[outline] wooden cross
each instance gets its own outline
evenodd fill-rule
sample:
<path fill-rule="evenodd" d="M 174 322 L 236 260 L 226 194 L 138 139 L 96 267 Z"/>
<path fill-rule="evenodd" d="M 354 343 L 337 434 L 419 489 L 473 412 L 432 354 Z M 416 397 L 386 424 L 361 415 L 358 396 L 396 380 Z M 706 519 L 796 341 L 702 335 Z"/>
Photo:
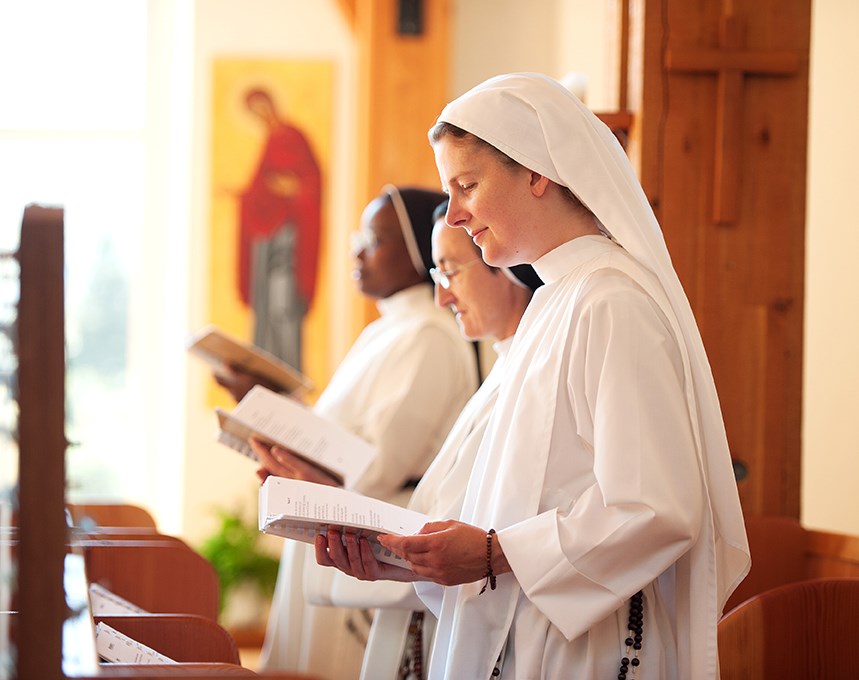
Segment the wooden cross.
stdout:
<path fill-rule="evenodd" d="M 793 51 L 768 51 L 743 48 L 743 30 L 739 19 L 733 13 L 721 16 L 720 31 L 720 46 L 716 48 L 667 48 L 665 56 L 666 69 L 670 72 L 716 74 L 717 80 L 716 140 L 713 197 L 713 221 L 718 224 L 730 224 L 737 221 L 739 214 L 739 197 L 741 157 L 742 95 L 744 79 L 747 74 L 790 75 L 799 71 L 800 57 Z"/>

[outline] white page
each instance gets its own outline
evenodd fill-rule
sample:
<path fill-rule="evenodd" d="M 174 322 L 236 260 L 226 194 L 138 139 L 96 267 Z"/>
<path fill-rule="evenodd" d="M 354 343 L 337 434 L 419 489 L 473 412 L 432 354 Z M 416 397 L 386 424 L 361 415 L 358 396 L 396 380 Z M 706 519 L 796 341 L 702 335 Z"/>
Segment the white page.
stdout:
<path fill-rule="evenodd" d="M 345 531 L 356 533 L 368 539 L 379 561 L 406 567 L 405 562 L 379 544 L 377 538 L 379 533 L 406 535 L 417 533 L 431 518 L 420 513 L 340 488 L 272 476 L 266 479 L 260 490 L 259 501 L 259 529 L 264 532 L 313 544 L 316 534 L 327 532 L 329 526 L 343 527 Z"/>
<path fill-rule="evenodd" d="M 246 439 L 250 431 L 262 435 L 262 439 L 291 450 L 341 477 L 345 487 L 352 487 L 371 463 L 377 452 L 376 447 L 331 421 L 320 417 L 310 409 L 294 400 L 258 385 L 252 388 L 230 414 L 220 413 L 222 431 Z M 221 437 L 222 442 L 234 448 L 227 438 Z"/>
<path fill-rule="evenodd" d="M 147 613 L 145 610 L 119 596 L 97 583 L 91 583 L 89 586 L 89 593 L 92 615 L 115 615 Z"/>

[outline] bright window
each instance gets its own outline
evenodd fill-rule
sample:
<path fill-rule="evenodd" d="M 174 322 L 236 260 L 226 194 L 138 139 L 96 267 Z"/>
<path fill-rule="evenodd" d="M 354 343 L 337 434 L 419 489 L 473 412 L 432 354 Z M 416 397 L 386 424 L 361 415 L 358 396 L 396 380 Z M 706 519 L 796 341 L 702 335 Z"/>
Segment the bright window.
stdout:
<path fill-rule="evenodd" d="M 147 186 L 148 139 L 152 138 L 147 96 L 149 56 L 147 30 L 150 8 L 146 0 L 31 1 L 4 4 L 0 12 L 0 181 L 0 251 L 15 250 L 24 206 L 32 202 L 65 207 L 67 389 L 67 474 L 70 499 L 141 499 L 151 495 L 152 463 L 145 446 L 141 386 L 146 380 L 135 374 L 147 368 L 132 358 L 131 318 L 141 318 L 136 291 L 161 272 L 147 270 L 144 224 L 147 203 L 158 187 Z"/>

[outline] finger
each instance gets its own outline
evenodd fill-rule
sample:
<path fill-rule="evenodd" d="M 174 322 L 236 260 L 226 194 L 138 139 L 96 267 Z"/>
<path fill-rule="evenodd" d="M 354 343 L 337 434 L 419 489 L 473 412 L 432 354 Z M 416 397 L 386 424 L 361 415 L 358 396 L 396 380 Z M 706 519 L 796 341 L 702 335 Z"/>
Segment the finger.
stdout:
<path fill-rule="evenodd" d="M 437 531 L 436 533 L 423 535 L 419 534 L 398 537 L 390 545 L 382 543 L 393 551 L 406 559 L 410 560 L 421 554 L 431 552 L 436 541 Z"/>
<path fill-rule="evenodd" d="M 271 475 L 270 471 L 263 467 L 256 469 L 256 474 L 262 483 L 267 479 Z"/>
<path fill-rule="evenodd" d="M 323 566 L 336 567 L 329 554 L 327 538 L 322 534 L 317 534 L 314 543 L 315 555 L 317 563 Z"/>
<path fill-rule="evenodd" d="M 352 533 L 347 533 L 344 535 L 346 552 L 349 562 L 351 571 L 355 577 L 363 580 L 366 574 L 366 570 L 362 561 L 361 552 L 358 542 L 358 537 Z"/>
<path fill-rule="evenodd" d="M 351 566 L 342 541 L 342 535 L 339 529 L 329 528 L 327 534 L 327 538 L 328 554 L 331 560 L 338 569 L 352 576 Z"/>
<path fill-rule="evenodd" d="M 362 537 L 359 542 L 360 555 L 364 570 L 368 578 L 372 580 L 377 580 L 381 578 L 381 564 L 377 559 L 373 550 L 373 546 L 367 538 Z"/>
<path fill-rule="evenodd" d="M 255 437 L 248 438 L 249 445 L 256 456 L 261 460 L 270 457 L 270 446 Z"/>
<path fill-rule="evenodd" d="M 271 473 L 277 476 L 295 478 L 294 470 L 289 464 L 288 458 L 285 460 L 278 456 L 274 449 L 269 447 L 261 442 L 257 442 L 256 447 L 253 449 L 257 455 L 260 462 Z"/>
<path fill-rule="evenodd" d="M 403 559 L 404 557 L 401 545 L 402 537 L 394 535 L 384 534 L 379 534 L 378 539 L 381 545 Z"/>
<path fill-rule="evenodd" d="M 272 454 L 282 463 L 289 466 L 292 471 L 295 478 L 316 483 L 332 485 L 336 485 L 334 478 L 324 472 L 314 465 L 306 461 L 295 454 L 291 451 L 276 445 L 272 447 Z"/>

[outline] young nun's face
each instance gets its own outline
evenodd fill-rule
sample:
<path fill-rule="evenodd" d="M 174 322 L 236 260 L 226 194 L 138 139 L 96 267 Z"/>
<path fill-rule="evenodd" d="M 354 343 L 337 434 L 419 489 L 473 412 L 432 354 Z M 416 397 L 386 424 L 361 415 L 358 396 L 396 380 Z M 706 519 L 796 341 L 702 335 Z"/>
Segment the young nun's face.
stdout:
<path fill-rule="evenodd" d="M 361 221 L 361 227 L 353 244 L 354 266 L 351 277 L 356 280 L 362 293 L 373 298 L 386 298 L 406 288 L 421 282 L 423 278 L 416 271 L 411 261 L 393 204 L 384 198 L 378 196 L 365 208 Z"/>
<path fill-rule="evenodd" d="M 530 220 L 528 207 L 533 199 L 531 184 L 533 173 L 518 164 L 506 163 L 491 149 L 480 143 L 445 136 L 434 145 L 435 159 L 444 190 L 450 198 L 446 217 L 447 225 L 463 228 L 482 251 L 484 260 L 490 265 L 505 266 L 533 262 L 539 255 L 529 235 L 535 232 Z"/>

